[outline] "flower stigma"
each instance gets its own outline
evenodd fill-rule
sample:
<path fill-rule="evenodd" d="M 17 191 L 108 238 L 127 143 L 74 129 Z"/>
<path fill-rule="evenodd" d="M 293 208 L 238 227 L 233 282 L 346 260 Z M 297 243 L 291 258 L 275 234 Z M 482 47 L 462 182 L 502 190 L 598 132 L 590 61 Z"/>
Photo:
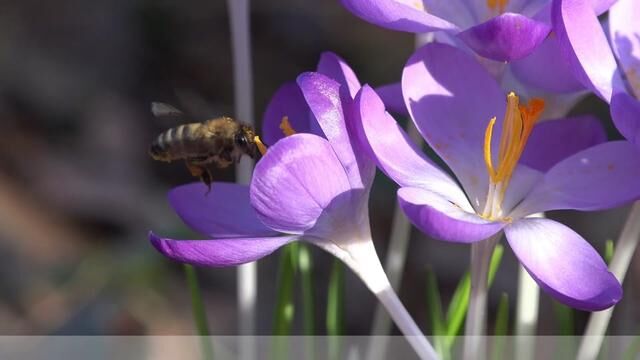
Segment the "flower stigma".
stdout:
<path fill-rule="evenodd" d="M 486 0 L 487 6 L 491 11 L 493 13 L 497 15 L 504 13 L 504 12 L 509 1 L 510 0 Z"/>
<path fill-rule="evenodd" d="M 290 136 L 297 133 L 296 132 L 291 125 L 289 121 L 287 116 L 284 116 L 281 121 L 279 128 L 281 129 L 285 136 Z M 262 141 L 258 135 L 254 136 L 254 141 L 260 152 L 263 157 L 266 153 L 268 148 Z"/>
<path fill-rule="evenodd" d="M 491 148 L 494 126 L 496 121 L 495 117 L 490 120 L 485 132 L 484 147 L 484 159 L 490 179 L 489 189 L 482 217 L 492 220 L 503 216 L 501 207 L 507 188 L 535 124 L 544 110 L 544 100 L 537 98 L 533 98 L 525 105 L 520 105 L 518 96 L 512 91 L 507 97 L 507 104 L 500 138 L 499 151 L 496 164 L 493 163 Z"/>

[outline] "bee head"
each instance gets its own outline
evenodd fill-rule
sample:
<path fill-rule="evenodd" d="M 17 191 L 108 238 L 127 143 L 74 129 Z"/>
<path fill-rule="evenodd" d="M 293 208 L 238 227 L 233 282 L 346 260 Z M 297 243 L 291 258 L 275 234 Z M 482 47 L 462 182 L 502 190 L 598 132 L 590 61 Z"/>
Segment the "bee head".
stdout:
<path fill-rule="evenodd" d="M 258 149 L 256 144 L 254 140 L 255 134 L 254 130 L 250 126 L 242 125 L 240 131 L 236 134 L 234 139 L 235 145 L 241 149 L 245 153 L 251 157 L 256 158 L 258 154 Z"/>

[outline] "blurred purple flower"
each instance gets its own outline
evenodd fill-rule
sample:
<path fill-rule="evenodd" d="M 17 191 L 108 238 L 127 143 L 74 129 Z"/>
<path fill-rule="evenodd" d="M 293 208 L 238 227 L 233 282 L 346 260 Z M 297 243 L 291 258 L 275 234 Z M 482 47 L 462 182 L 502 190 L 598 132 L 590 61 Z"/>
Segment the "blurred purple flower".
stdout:
<path fill-rule="evenodd" d="M 511 92 L 506 103 L 503 91 L 487 71 L 468 54 L 448 45 L 430 44 L 415 52 L 405 66 L 402 82 L 406 105 L 414 122 L 426 141 L 455 174 L 457 181 L 426 158 L 385 110 L 383 103 L 369 87 L 365 86 L 360 96 L 361 122 L 358 133 L 383 172 L 400 185 L 398 196 L 400 204 L 412 223 L 428 235 L 447 241 L 467 243 L 485 240 L 503 230 L 518 259 L 542 288 L 563 303 L 579 309 L 597 311 L 611 306 L 621 299 L 621 286 L 598 254 L 581 236 L 565 226 L 552 220 L 526 217 L 532 214 L 556 209 L 597 210 L 610 208 L 640 198 L 640 158 L 635 148 L 626 141 L 607 142 L 598 121 L 589 117 L 562 119 L 544 122 L 533 128 L 543 106 L 540 100 L 531 100 L 528 105 L 520 105 L 518 97 Z"/>
<path fill-rule="evenodd" d="M 445 1 L 423 0 L 341 0 L 342 4 L 355 15 L 369 22 L 389 29 L 417 33 L 435 32 L 436 41 L 453 45 L 462 49 L 468 49 L 485 58 L 482 62 L 503 85 L 504 89 L 515 90 L 524 95 L 545 98 L 547 105 L 544 112 L 553 117 L 564 116 L 585 94 L 584 87 L 573 75 L 566 62 L 560 60 L 560 48 L 551 25 L 551 0 L 449 0 Z M 375 89 L 390 112 L 406 115 L 400 83 Z M 584 2 L 586 6 L 591 6 L 598 15 L 604 12 L 617 0 L 592 0 Z"/>
<path fill-rule="evenodd" d="M 416 33 L 440 31 L 453 35 L 453 40 L 462 42 L 481 56 L 498 61 L 510 61 L 522 58 L 532 53 L 544 40 L 552 29 L 549 19 L 550 0 L 476 0 L 469 1 L 453 0 L 444 1 L 436 0 L 341 0 L 343 6 L 360 18 L 379 26 L 394 30 Z M 616 0 L 590 0 L 591 5 L 601 14 Z"/>
<path fill-rule="evenodd" d="M 616 126 L 622 135 L 635 144 L 640 147 L 640 28 L 637 21 L 640 16 L 640 3 L 636 0 L 620 0 L 609 10 L 609 41 L 594 12 L 589 6 L 578 0 L 554 1 L 553 12 L 554 25 L 557 29 L 557 37 L 574 74 L 581 82 L 601 98 L 609 103 L 612 117 Z"/>

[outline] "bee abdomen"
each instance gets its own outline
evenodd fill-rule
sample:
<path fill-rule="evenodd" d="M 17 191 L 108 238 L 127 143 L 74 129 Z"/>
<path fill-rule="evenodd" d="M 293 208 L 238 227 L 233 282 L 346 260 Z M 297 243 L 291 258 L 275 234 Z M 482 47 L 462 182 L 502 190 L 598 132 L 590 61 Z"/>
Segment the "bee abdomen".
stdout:
<path fill-rule="evenodd" d="M 160 134 L 152 143 L 149 150 L 149 154 L 156 160 L 165 161 L 169 161 L 186 158 L 189 154 L 187 154 L 188 144 L 196 140 L 196 131 L 201 125 L 197 123 L 182 125 L 175 128 L 172 128 Z"/>

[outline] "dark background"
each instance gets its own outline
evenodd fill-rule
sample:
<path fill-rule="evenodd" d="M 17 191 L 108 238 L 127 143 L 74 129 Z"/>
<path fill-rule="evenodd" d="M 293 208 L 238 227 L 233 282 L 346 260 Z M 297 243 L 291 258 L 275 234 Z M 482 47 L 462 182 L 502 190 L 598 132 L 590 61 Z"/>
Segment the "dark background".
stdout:
<path fill-rule="evenodd" d="M 233 90 L 228 17 L 225 0 L 157 1 L 6 1 L 0 1 L 0 256 L 0 334 L 194 334 L 189 297 L 181 267 L 159 256 L 146 240 L 148 230 L 179 238 L 194 237 L 171 210 L 165 194 L 173 186 L 193 181 L 182 164 L 155 163 L 145 153 L 152 138 L 177 121 L 153 118 L 149 110 L 151 101 L 169 102 L 186 110 L 197 120 L 233 113 Z M 402 66 L 414 47 L 413 35 L 383 30 L 356 19 L 335 1 L 253 1 L 251 11 L 256 122 L 260 117 L 272 93 L 285 81 L 293 80 L 302 71 L 313 70 L 321 52 L 330 49 L 346 59 L 364 83 L 379 85 L 398 80 Z M 436 270 L 446 302 L 467 267 L 470 247 L 434 241 L 414 231 L 400 297 L 427 334 L 425 272 L 428 266 Z M 235 269 L 200 269 L 212 334 L 237 334 Z M 626 216 L 627 207 L 606 212 L 589 213 L 555 212 L 549 215 L 574 228 L 601 251 L 606 239 L 615 239 Z M 369 334 L 375 299 L 351 273 L 347 274 L 346 334 L 354 335 Z M 395 184 L 378 175 L 371 202 L 374 237 L 379 254 L 384 258 L 395 199 Z M 637 334 L 640 314 L 635 308 L 639 298 L 640 262 L 635 260 L 626 278 L 625 296 L 615 312 L 610 334 Z M 270 334 L 274 310 L 277 254 L 259 261 L 259 278 L 257 334 Z M 508 247 L 490 295 L 490 322 L 501 291 L 510 295 L 512 314 L 515 307 L 517 263 Z M 326 287 L 332 258 L 314 247 L 317 318 L 317 334 L 324 334 Z M 539 334 L 556 334 L 559 330 L 550 298 L 542 293 Z M 589 98 L 581 103 L 577 112 L 597 110 L 607 122 L 606 109 L 597 99 Z M 215 173 L 217 179 L 233 181 L 233 169 Z M 577 313 L 578 331 L 584 326 L 587 313 Z M 298 320 L 294 334 L 302 331 Z"/>

